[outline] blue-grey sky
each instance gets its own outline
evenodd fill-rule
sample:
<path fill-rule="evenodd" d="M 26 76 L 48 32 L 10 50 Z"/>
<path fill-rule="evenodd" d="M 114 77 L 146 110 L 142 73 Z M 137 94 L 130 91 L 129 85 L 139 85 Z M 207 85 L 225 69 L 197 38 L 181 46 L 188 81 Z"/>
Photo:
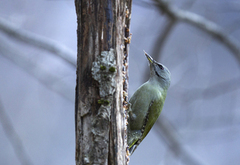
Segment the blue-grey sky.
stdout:
<path fill-rule="evenodd" d="M 170 122 L 187 153 L 203 164 L 238 165 L 240 160 L 239 156 L 240 148 L 240 90 L 240 78 L 239 63 L 231 52 L 221 43 L 210 35 L 187 23 L 178 22 L 173 28 L 166 40 L 159 56 L 156 60 L 168 67 L 172 75 L 172 81 L 160 119 L 164 118 Z M 13 56 L 18 54 L 27 59 L 26 61 L 32 64 L 30 73 L 6 57 L 9 49 L 5 50 L 0 49 L 0 96 L 1 102 L 15 129 L 26 151 L 27 155 L 35 165 L 75 165 L 74 101 L 74 96 L 76 71 L 73 67 L 50 53 L 11 38 L 0 31 L 0 46 L 10 45 L 14 52 Z M 74 1 L 66 0 L 10 0 L 0 1 L 0 17 L 12 23 L 16 27 L 56 41 L 66 46 L 75 53 L 77 44 L 76 31 L 77 24 Z M 130 46 L 129 73 L 129 95 L 131 96 L 134 92 L 147 78 L 148 63 L 142 50 L 152 54 L 156 42 L 168 20 L 167 16 L 156 8 L 147 6 L 136 0 L 133 1 L 131 26 L 132 40 Z M 174 0 L 170 2 L 177 7 L 198 14 L 219 25 L 227 35 L 233 37 L 238 43 L 240 36 L 240 2 L 233 0 L 183 0 L 179 1 Z M 173 155 L 164 135 L 159 134 L 159 128 L 155 126 L 131 157 L 130 164 L 135 165 L 155 164 L 164 165 L 177 165 L 184 164 L 184 157 Z M 1 124 L 0 129 L 0 159 L 2 165 L 20 164 L 7 135 Z M 58 81 L 48 83 L 56 89 L 62 88 L 62 83 L 68 90 L 68 99 L 54 92 L 40 82 L 36 77 L 44 77 L 46 73 L 56 76 Z M 31 75 L 33 69 L 35 77 Z"/>

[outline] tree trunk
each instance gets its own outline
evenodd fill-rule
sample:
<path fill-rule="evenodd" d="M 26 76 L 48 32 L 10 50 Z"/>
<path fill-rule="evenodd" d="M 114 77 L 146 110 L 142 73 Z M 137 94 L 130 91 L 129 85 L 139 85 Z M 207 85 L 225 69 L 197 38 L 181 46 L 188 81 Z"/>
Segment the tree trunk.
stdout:
<path fill-rule="evenodd" d="M 75 0 L 78 27 L 77 30 L 78 45 L 77 64 L 77 75 L 75 103 L 75 121 L 76 143 L 76 164 L 109 164 L 113 165 L 117 164 L 122 165 L 127 163 L 126 150 L 126 111 L 127 99 L 128 61 L 129 28 L 131 9 L 131 0 L 100 0 L 96 1 L 90 0 Z"/>

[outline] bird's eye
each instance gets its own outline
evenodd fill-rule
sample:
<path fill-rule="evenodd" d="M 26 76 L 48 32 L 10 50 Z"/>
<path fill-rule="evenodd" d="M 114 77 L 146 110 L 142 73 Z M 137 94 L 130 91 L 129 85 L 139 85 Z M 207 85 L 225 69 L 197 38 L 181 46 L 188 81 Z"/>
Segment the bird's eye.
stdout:
<path fill-rule="evenodd" d="M 163 70 L 164 69 L 162 65 L 158 65 L 161 70 Z"/>

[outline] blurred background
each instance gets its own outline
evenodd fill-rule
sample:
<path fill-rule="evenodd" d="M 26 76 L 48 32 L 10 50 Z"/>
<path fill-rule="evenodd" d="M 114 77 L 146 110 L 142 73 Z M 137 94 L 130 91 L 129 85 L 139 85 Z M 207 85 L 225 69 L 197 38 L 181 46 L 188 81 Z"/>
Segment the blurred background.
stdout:
<path fill-rule="evenodd" d="M 148 0 L 133 0 L 131 26 L 132 39 L 130 44 L 129 77 L 129 96 L 148 78 L 148 64 L 143 52 L 144 50 L 153 56 L 158 61 L 168 67 L 171 72 L 172 81 L 160 119 L 154 126 L 152 130 L 131 157 L 130 164 L 135 165 L 155 164 L 160 165 L 181 165 L 185 164 L 214 165 L 239 164 L 240 142 L 240 73 L 239 69 L 240 57 L 240 2 L 235 0 L 172 0 L 161 8 L 157 7 L 156 2 Z M 74 97 L 75 93 L 76 75 L 75 63 L 76 59 L 76 17 L 74 1 L 66 0 L 2 0 L 0 4 L 0 153 L 0 165 L 24 164 L 43 165 L 75 165 Z M 168 9 L 173 10 L 182 17 L 169 17 Z"/>

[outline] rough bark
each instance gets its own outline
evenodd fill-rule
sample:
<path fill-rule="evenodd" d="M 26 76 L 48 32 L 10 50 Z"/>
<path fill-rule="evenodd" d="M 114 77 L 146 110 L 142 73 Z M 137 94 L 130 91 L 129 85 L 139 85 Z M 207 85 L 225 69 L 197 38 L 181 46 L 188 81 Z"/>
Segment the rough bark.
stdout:
<path fill-rule="evenodd" d="M 129 38 L 129 30 L 131 7 L 131 0 L 101 0 L 97 1 L 89 0 L 75 0 L 78 27 L 77 30 L 78 45 L 77 64 L 77 75 L 75 105 L 75 120 L 76 142 L 76 164 L 125 164 L 127 163 L 126 150 L 126 112 L 127 90 L 127 81 L 128 77 L 127 68 L 127 62 Z"/>

